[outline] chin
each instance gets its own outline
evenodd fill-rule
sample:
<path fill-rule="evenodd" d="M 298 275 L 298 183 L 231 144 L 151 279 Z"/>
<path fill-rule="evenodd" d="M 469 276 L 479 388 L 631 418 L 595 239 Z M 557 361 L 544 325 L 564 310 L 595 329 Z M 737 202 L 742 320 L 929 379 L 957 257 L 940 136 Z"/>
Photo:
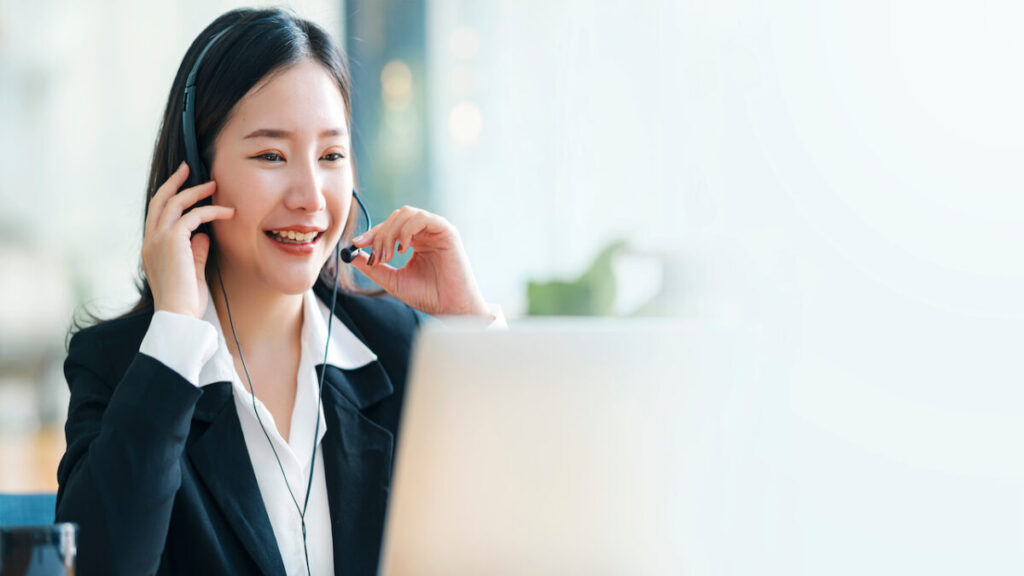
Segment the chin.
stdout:
<path fill-rule="evenodd" d="M 313 287 L 319 275 L 319 270 L 314 273 L 307 275 L 290 275 L 286 278 L 282 276 L 275 278 L 272 284 L 275 290 L 282 293 L 291 295 L 302 294 Z"/>

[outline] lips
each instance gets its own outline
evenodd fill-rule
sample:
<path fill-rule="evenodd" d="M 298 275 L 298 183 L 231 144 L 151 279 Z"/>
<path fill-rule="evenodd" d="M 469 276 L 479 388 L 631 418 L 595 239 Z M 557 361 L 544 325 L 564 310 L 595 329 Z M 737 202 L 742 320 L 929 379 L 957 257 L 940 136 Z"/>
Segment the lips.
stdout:
<path fill-rule="evenodd" d="M 314 243 L 322 236 L 323 232 L 317 232 L 301 233 L 293 231 L 281 231 L 276 230 L 264 232 L 268 237 L 276 241 L 293 244 L 310 244 Z"/>
<path fill-rule="evenodd" d="M 277 227 L 263 231 L 268 237 L 276 241 L 292 244 L 300 244 L 315 243 L 323 233 L 325 231 L 325 227 L 312 226 L 308 225 L 289 225 L 291 226 Z"/>
<path fill-rule="evenodd" d="M 281 232 L 289 231 L 293 232 L 302 233 L 316 232 L 321 233 L 325 231 L 325 227 L 302 225 L 294 225 L 292 226 L 276 227 L 265 230 L 265 232 L 272 232 L 276 231 Z"/>

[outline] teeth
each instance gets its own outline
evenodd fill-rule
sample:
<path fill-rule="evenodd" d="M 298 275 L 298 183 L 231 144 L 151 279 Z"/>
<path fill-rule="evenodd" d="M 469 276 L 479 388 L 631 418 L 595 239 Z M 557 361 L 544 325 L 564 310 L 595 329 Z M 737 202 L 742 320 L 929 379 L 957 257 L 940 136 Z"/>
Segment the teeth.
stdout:
<path fill-rule="evenodd" d="M 317 236 L 318 232 L 302 233 L 298 233 L 294 231 L 271 231 L 274 236 L 283 241 L 291 241 L 288 243 L 307 243 L 313 240 Z"/>

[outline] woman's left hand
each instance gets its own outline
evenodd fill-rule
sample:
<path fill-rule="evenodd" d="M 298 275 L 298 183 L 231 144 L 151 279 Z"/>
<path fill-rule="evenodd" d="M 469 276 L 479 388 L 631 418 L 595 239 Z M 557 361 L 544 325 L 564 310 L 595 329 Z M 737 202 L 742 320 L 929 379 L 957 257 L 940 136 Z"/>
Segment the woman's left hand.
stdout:
<path fill-rule="evenodd" d="M 395 210 L 387 219 L 353 241 L 356 247 L 364 248 L 372 245 L 372 255 L 367 255 L 363 250 L 358 253 L 352 263 L 361 272 L 390 294 L 414 308 L 431 315 L 469 315 L 490 316 L 474 277 L 459 234 L 455 227 L 443 217 L 414 207 L 405 206 L 399 210 Z M 395 254 L 397 241 L 398 251 L 404 253 L 413 248 L 413 255 L 403 268 L 396 268 L 387 264 Z"/>

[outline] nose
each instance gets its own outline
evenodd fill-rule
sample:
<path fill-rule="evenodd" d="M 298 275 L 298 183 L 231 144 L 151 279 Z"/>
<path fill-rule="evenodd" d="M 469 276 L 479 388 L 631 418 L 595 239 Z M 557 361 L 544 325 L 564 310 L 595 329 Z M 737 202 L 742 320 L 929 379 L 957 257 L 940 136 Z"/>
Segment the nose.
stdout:
<path fill-rule="evenodd" d="M 322 182 L 317 163 L 315 159 L 311 161 L 294 163 L 294 172 L 289 192 L 286 197 L 285 204 L 289 210 L 302 210 L 313 213 L 324 210 L 326 206 L 326 201 L 322 189 Z"/>

